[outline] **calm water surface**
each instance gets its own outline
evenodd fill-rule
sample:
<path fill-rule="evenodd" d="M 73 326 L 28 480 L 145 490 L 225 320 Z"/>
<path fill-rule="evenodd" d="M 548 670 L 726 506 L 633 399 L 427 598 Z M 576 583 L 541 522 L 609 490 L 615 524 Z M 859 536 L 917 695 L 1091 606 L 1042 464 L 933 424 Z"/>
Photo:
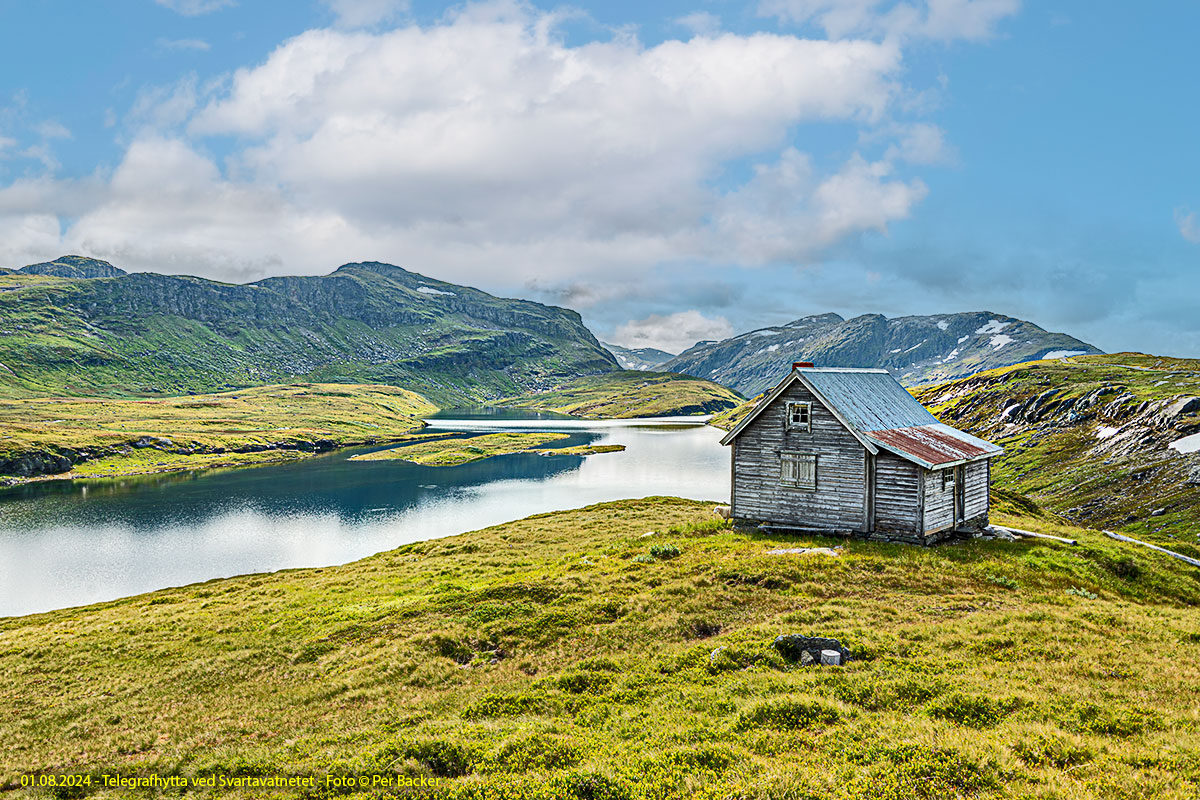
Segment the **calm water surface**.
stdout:
<path fill-rule="evenodd" d="M 539 513 L 623 498 L 668 495 L 704 500 L 729 499 L 729 453 L 717 443 L 723 432 L 685 418 L 591 422 L 489 411 L 430 419 L 429 431 L 555 430 L 572 434 L 561 445 L 623 443 L 627 451 L 588 457 L 515 454 L 454 467 L 430 468 L 399 461 L 350 462 L 348 456 L 374 448 L 344 451 L 284 465 L 92 481 L 54 481 L 0 491 L 0 616 L 13 616 L 106 600 L 214 578 L 286 568 L 340 564 L 410 542 L 451 535 Z"/>

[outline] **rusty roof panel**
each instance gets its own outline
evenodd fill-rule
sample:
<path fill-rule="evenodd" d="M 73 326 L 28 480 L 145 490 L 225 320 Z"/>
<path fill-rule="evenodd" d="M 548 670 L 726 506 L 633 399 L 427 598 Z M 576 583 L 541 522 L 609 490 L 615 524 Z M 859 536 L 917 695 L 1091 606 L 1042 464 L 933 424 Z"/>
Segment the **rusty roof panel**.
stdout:
<path fill-rule="evenodd" d="M 868 432 L 866 435 L 886 449 L 930 468 L 997 455 L 1002 452 L 1002 448 L 942 424 L 934 424 Z"/>

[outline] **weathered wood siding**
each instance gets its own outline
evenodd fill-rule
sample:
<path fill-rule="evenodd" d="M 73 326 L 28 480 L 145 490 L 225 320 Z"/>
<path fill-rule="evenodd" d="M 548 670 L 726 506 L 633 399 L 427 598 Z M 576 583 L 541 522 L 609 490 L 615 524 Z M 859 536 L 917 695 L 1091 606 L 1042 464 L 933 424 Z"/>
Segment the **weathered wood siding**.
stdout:
<path fill-rule="evenodd" d="M 920 467 L 893 454 L 881 451 L 876 457 L 875 466 L 876 483 L 875 498 L 875 530 L 892 533 L 922 533 L 920 506 Z"/>
<path fill-rule="evenodd" d="M 943 491 L 942 470 L 925 471 L 925 482 L 924 529 L 927 533 L 954 526 L 954 489 L 950 487 Z"/>
<path fill-rule="evenodd" d="M 987 517 L 989 508 L 990 458 L 965 465 L 965 518 L 969 520 L 979 517 Z"/>
<path fill-rule="evenodd" d="M 866 531 L 866 449 L 801 383 L 793 384 L 749 425 L 733 443 L 733 517 L 802 527 L 854 531 Z M 782 486 L 780 482 L 780 455 L 784 451 L 816 454 L 816 490 L 805 490 Z M 812 402 L 811 432 L 786 431 L 786 404 L 790 401 Z"/>

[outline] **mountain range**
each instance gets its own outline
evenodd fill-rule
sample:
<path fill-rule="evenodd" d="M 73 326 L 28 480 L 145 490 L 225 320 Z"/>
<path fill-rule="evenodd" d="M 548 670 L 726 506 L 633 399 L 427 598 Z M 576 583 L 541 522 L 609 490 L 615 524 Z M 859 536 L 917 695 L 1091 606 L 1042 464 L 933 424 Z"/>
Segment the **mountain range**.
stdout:
<path fill-rule="evenodd" d="M 869 314 L 847 320 L 835 314 L 812 315 L 781 326 L 762 328 L 721 341 L 702 341 L 677 356 L 652 348 L 633 349 L 598 342 L 575 311 L 524 300 L 502 298 L 379 262 L 350 263 L 325 276 L 270 278 L 244 285 L 148 272 L 130 273 L 99 259 L 72 255 L 0 273 L 0 392 L 117 395 L 174 395 L 295 381 L 392 384 L 418 391 L 440 405 L 473 404 L 557 390 L 588 376 L 606 375 L 623 369 L 684 373 L 753 396 L 772 386 L 795 360 L 827 366 L 886 367 L 910 387 L 1036 359 L 1100 353 L 1096 347 L 1065 334 L 1048 332 L 1033 323 L 986 311 L 891 319 Z"/>
<path fill-rule="evenodd" d="M 622 367 L 628 370 L 654 371 L 660 366 L 676 356 L 665 351 L 653 348 L 641 348 L 631 349 L 601 341 L 602 346 L 612 353 Z"/>
<path fill-rule="evenodd" d="M 69 256 L 0 276 L 0 383 L 11 391 L 117 395 L 180 394 L 300 380 L 390 384 L 411 388 L 441 404 L 470 403 L 555 388 L 571 378 L 620 370 L 615 357 L 601 346 L 574 311 L 523 300 L 504 299 L 378 262 L 348 263 L 327 276 L 270 278 L 241 286 L 194 277 L 125 272 L 101 261 Z"/>
<path fill-rule="evenodd" d="M 834 313 L 805 317 L 782 326 L 762 328 L 721 341 L 703 341 L 655 368 L 707 378 L 751 397 L 775 385 L 795 361 L 810 361 L 820 366 L 885 367 L 908 386 L 938 382 L 1030 360 L 1102 353 L 1098 348 L 1066 334 L 1048 332 L 1033 323 L 988 311 L 925 316 L 912 316 L 890 319 L 874 313 L 847 320 Z"/>

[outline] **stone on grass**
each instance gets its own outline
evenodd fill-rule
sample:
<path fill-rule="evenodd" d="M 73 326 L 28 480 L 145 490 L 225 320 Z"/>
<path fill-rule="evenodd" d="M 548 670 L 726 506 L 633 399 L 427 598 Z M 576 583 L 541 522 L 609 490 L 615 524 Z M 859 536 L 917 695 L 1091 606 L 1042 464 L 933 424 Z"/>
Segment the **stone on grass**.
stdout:
<path fill-rule="evenodd" d="M 785 659 L 805 665 L 822 663 L 822 651 L 832 651 L 839 655 L 838 664 L 843 664 L 851 659 L 851 653 L 836 639 L 821 637 L 808 637 L 796 634 L 785 634 L 777 637 L 774 641 L 774 647 Z M 806 654 L 809 660 L 805 660 Z"/>
<path fill-rule="evenodd" d="M 821 652 L 820 661 L 821 665 L 828 666 L 841 666 L 841 653 L 836 650 L 822 650 Z"/>

